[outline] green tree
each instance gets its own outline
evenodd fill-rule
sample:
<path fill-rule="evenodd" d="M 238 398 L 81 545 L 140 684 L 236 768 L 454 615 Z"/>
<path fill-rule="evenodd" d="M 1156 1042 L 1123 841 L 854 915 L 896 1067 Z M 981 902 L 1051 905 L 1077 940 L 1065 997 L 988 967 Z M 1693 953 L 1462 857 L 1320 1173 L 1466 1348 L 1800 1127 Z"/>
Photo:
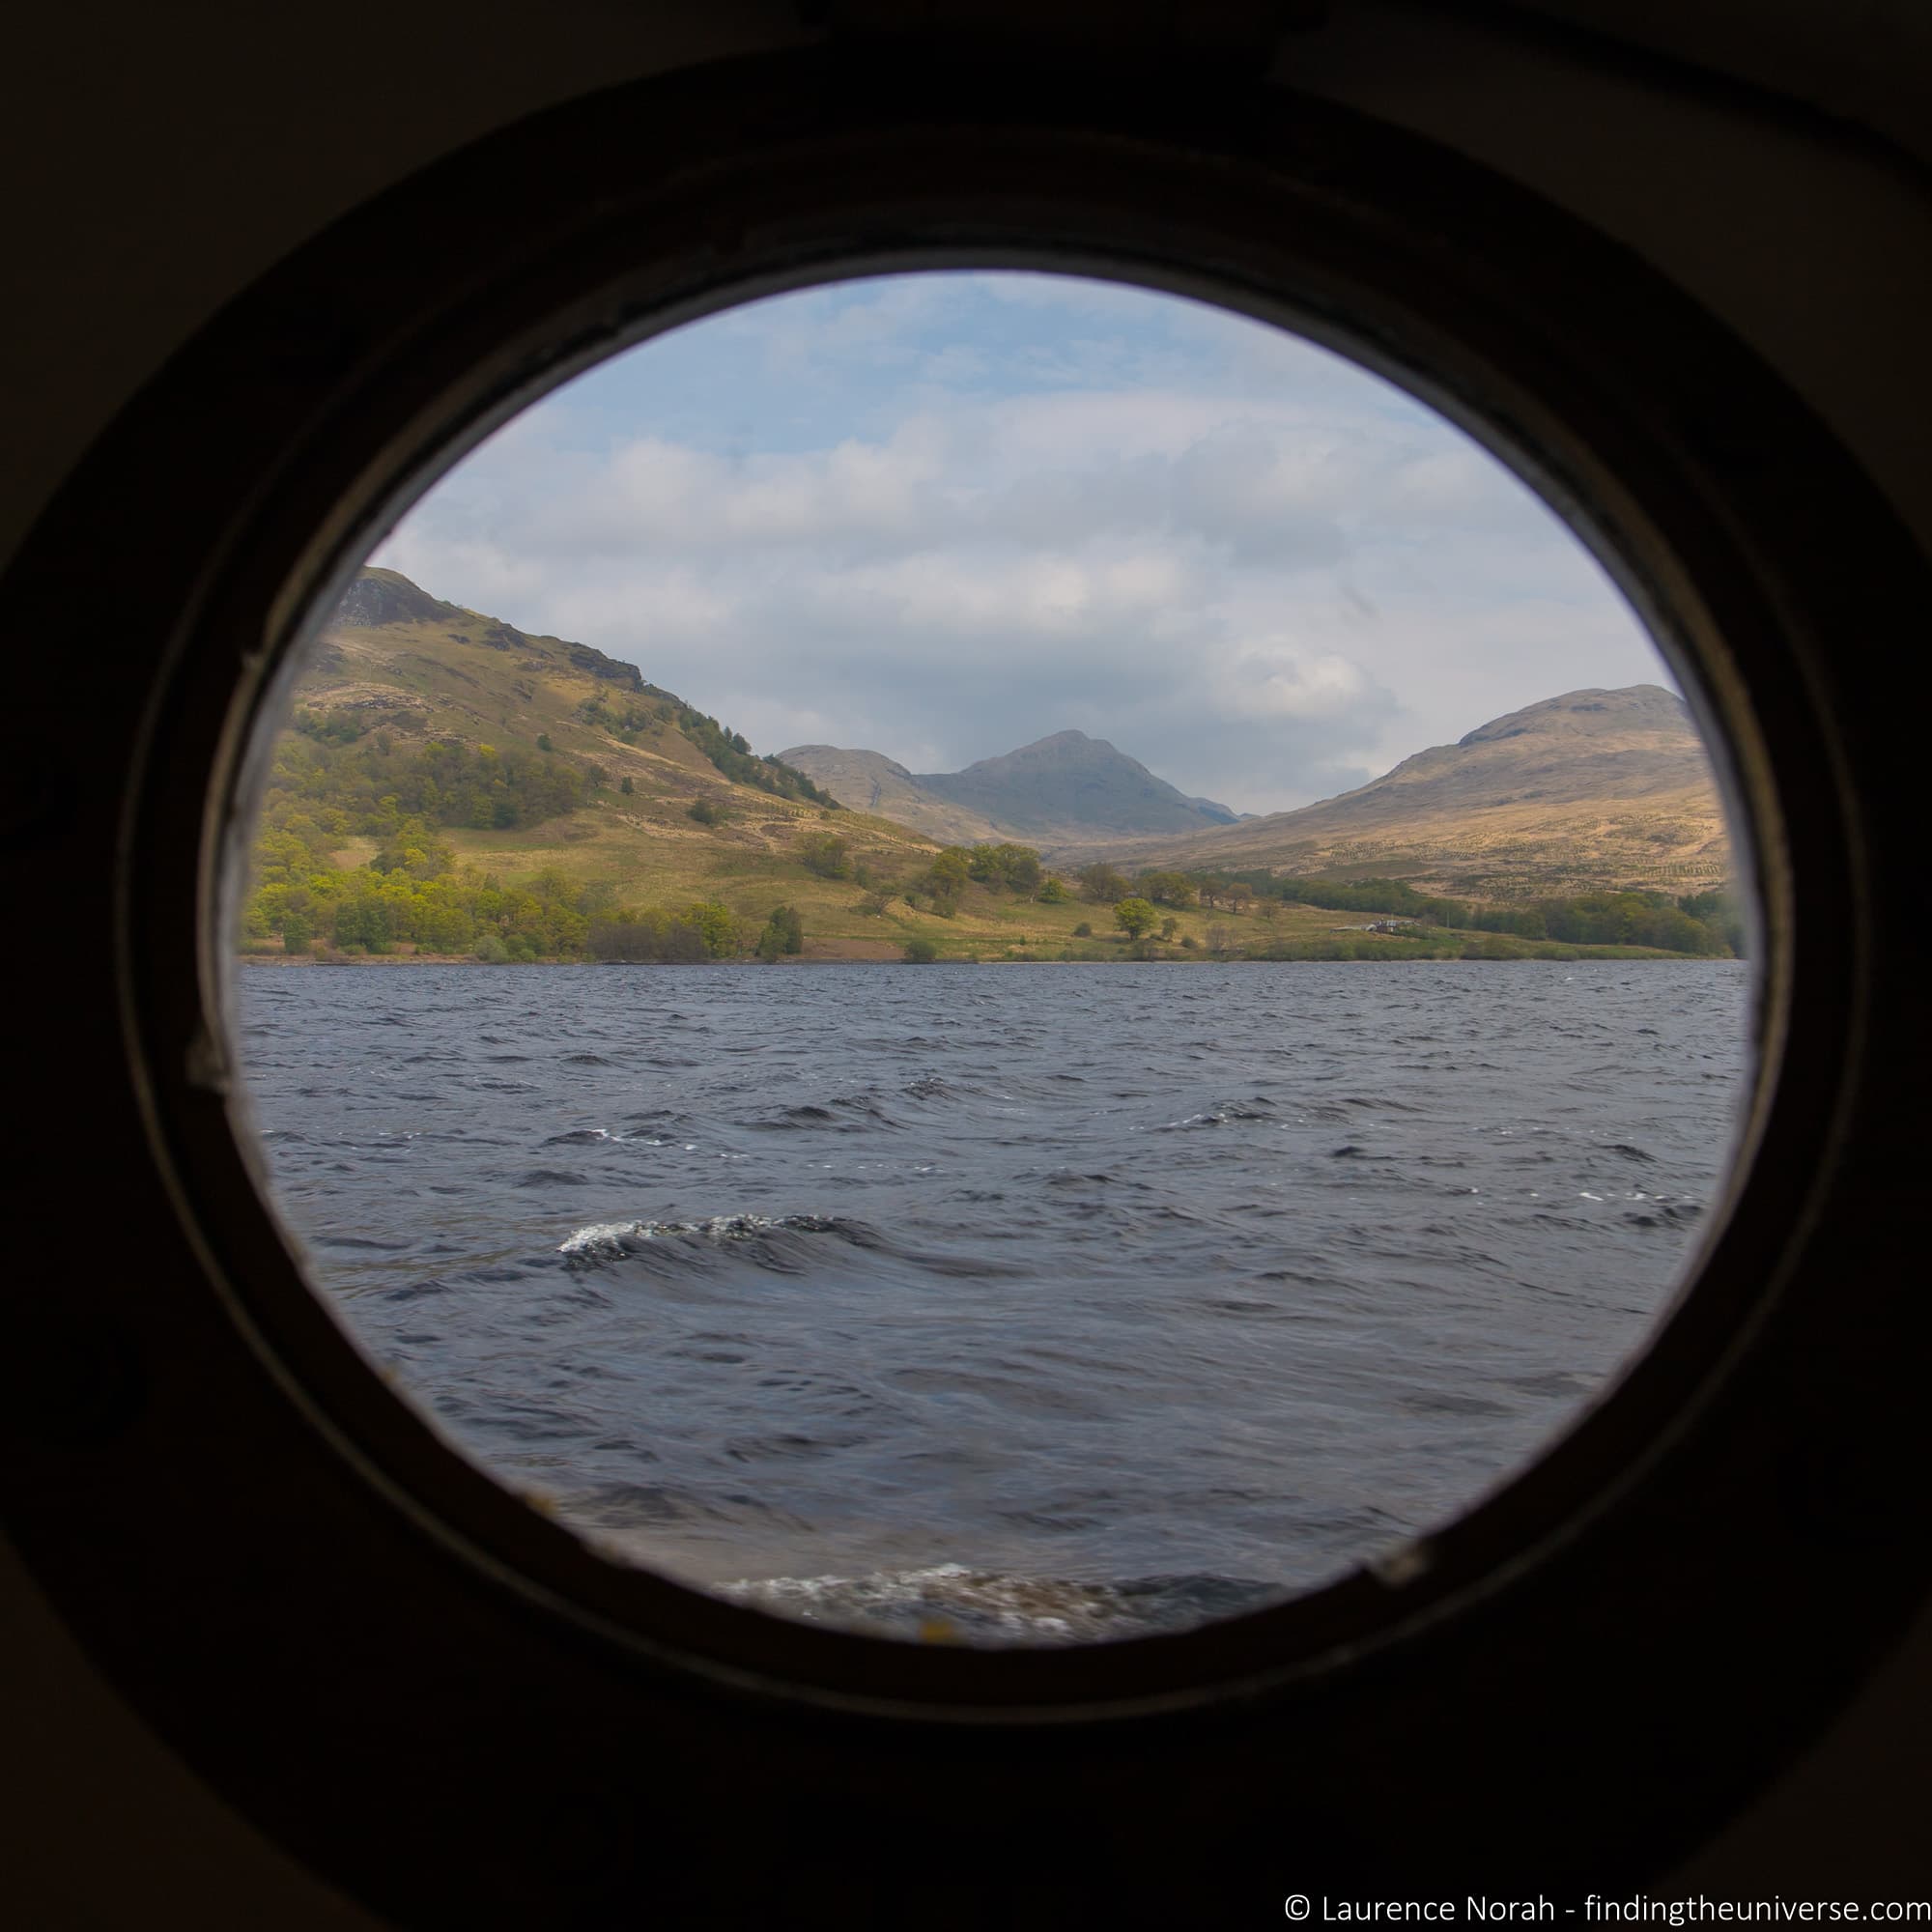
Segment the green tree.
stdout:
<path fill-rule="evenodd" d="M 1154 928 L 1160 918 L 1156 907 L 1145 897 L 1131 896 L 1119 901 L 1113 909 L 1116 922 L 1132 941 L 1139 941 Z"/>
<path fill-rule="evenodd" d="M 1103 862 L 1097 862 L 1078 869 L 1075 876 L 1085 896 L 1095 903 L 1116 903 L 1130 892 L 1129 880 L 1114 867 Z"/>
<path fill-rule="evenodd" d="M 1196 893 L 1193 883 L 1181 872 L 1170 870 L 1143 871 L 1137 882 L 1140 895 L 1155 903 L 1178 908 L 1184 908 L 1195 904 Z"/>
<path fill-rule="evenodd" d="M 847 841 L 833 832 L 812 832 L 803 836 L 799 841 L 798 850 L 800 859 L 807 868 L 818 876 L 833 879 L 848 877 L 851 869 Z"/>
<path fill-rule="evenodd" d="M 972 875 L 973 854 L 965 847 L 946 847 L 935 856 L 921 882 L 930 895 L 933 911 L 942 918 L 953 918 L 956 914 L 960 899 Z"/>
<path fill-rule="evenodd" d="M 1072 896 L 1065 883 L 1058 877 L 1050 874 L 1044 877 L 1036 895 L 1038 902 L 1057 905 L 1067 902 Z"/>
<path fill-rule="evenodd" d="M 972 854 L 966 847 L 944 847 L 932 861 L 927 871 L 928 889 L 936 893 L 950 891 L 955 895 L 964 889 L 972 875 Z"/>
<path fill-rule="evenodd" d="M 1034 848 L 1010 842 L 983 843 L 973 847 L 968 857 L 969 876 L 984 884 L 1004 886 L 1018 895 L 1029 895 L 1037 889 L 1042 876 L 1038 854 Z"/>
<path fill-rule="evenodd" d="M 906 942 L 903 952 L 904 963 L 932 963 L 938 958 L 938 948 L 934 941 L 923 936 L 915 936 Z"/>
<path fill-rule="evenodd" d="M 726 906 L 714 901 L 691 904 L 679 918 L 679 923 L 696 932 L 702 943 L 706 955 L 715 958 L 729 957 L 739 950 L 737 922 Z"/>
<path fill-rule="evenodd" d="M 803 948 L 803 928 L 801 917 L 795 908 L 781 905 L 774 909 L 760 934 L 755 951 L 760 959 L 771 963 L 783 956 L 801 954 Z"/>

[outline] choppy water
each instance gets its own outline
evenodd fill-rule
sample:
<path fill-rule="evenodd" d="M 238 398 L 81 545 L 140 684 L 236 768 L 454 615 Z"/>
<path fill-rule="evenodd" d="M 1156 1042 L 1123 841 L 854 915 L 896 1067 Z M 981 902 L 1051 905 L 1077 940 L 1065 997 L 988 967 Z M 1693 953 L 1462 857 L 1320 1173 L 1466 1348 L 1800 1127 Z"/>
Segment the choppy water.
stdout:
<path fill-rule="evenodd" d="M 1747 1067 L 1748 969 L 1736 963 L 1403 964 L 260 970 L 242 974 L 243 1060 L 285 1214 L 306 1242 L 318 1284 L 357 1338 L 477 1460 L 614 1551 L 782 1610 L 893 1632 L 1046 1643 L 1177 1626 L 1316 1583 L 1465 1507 L 1571 1421 L 1647 1334 L 1682 1271 L 1721 1175 Z"/>

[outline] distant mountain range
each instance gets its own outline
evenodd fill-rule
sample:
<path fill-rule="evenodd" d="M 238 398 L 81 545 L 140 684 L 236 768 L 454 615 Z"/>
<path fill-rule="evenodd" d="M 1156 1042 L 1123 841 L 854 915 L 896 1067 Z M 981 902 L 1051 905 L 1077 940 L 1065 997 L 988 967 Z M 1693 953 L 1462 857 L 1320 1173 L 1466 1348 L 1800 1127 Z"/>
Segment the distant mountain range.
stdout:
<path fill-rule="evenodd" d="M 1186 796 L 1111 744 L 1068 729 L 954 773 L 915 774 L 877 752 L 814 745 L 795 747 L 779 754 L 783 763 L 803 772 L 852 809 L 877 813 L 947 842 L 1013 839 L 1051 849 L 1074 841 L 1183 834 L 1236 824 L 1240 816 L 1223 804 Z"/>
<path fill-rule="evenodd" d="M 588 810 L 546 827 L 452 834 L 460 845 L 551 861 L 622 880 L 753 877 L 767 865 L 804 890 L 794 853 L 802 828 L 821 822 L 828 793 L 856 856 L 888 871 L 918 865 L 934 844 L 1011 840 L 1036 846 L 1061 870 L 1102 856 L 1119 867 L 1274 870 L 1286 874 L 1399 877 L 1457 896 L 1505 898 L 1626 885 L 1698 892 L 1728 877 L 1732 857 L 1713 771 L 1693 721 L 1679 698 L 1657 685 L 1566 693 L 1483 724 L 1456 743 L 1421 752 L 1363 787 L 1295 811 L 1242 818 L 1222 803 L 1187 795 L 1111 744 L 1068 729 L 953 773 L 917 774 L 875 752 L 809 745 L 761 758 L 738 735 L 622 662 L 583 644 L 523 633 L 503 621 L 436 598 L 394 571 L 365 570 L 352 585 L 313 651 L 296 698 L 312 730 L 385 732 L 401 754 L 435 738 L 562 759 L 593 778 Z M 706 800 L 725 816 L 696 823 L 689 809 Z"/>
<path fill-rule="evenodd" d="M 1405 877 L 1441 891 L 1478 896 L 1634 885 L 1686 892 L 1722 883 L 1732 860 L 1714 773 L 1695 724 L 1682 700 L 1659 685 L 1569 692 L 1490 722 L 1453 745 L 1429 748 L 1360 789 L 1290 812 L 1239 816 L 1216 802 L 1186 796 L 1112 745 L 1067 730 L 953 774 L 916 775 L 877 753 L 801 745 L 781 756 L 845 803 L 951 843 L 1009 838 L 1037 845 L 1061 866 L 1100 858 L 1126 865 Z"/>
<path fill-rule="evenodd" d="M 1293 811 L 1250 818 L 1236 827 L 1175 838 L 1093 840 L 1084 855 L 1147 866 L 1270 869 L 1279 873 L 1401 876 L 1446 892 L 1482 897 L 1631 885 L 1690 892 L 1723 883 L 1733 860 L 1716 777 L 1696 725 L 1680 697 L 1657 685 L 1577 691 L 1538 702 L 1480 726 L 1454 744 L 1424 750 L 1363 787 Z"/>

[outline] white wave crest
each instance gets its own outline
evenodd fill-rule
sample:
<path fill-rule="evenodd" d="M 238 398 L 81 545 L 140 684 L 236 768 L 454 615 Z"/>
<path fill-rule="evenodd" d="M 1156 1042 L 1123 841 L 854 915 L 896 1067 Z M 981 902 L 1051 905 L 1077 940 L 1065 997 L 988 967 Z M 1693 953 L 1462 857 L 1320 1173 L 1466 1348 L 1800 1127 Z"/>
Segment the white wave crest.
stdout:
<path fill-rule="evenodd" d="M 776 1216 L 743 1212 L 687 1221 L 639 1220 L 590 1224 L 574 1232 L 559 1246 L 557 1252 L 568 1257 L 617 1257 L 627 1252 L 629 1242 L 693 1236 L 719 1240 L 740 1240 L 781 1230 L 812 1233 L 832 1231 L 838 1224 L 830 1217 L 799 1214 Z"/>

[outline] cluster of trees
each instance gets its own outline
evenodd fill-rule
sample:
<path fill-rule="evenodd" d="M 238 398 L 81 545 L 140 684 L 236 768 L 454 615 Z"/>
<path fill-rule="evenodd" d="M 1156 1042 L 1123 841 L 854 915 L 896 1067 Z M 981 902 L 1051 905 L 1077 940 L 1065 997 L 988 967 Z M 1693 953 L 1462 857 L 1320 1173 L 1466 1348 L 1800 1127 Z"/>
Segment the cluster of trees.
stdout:
<path fill-rule="evenodd" d="M 829 879 L 842 879 L 852 875 L 853 865 L 848 842 L 833 832 L 817 831 L 803 835 L 797 844 L 798 857 L 806 868 L 817 876 Z"/>
<path fill-rule="evenodd" d="M 1143 870 L 1136 879 L 1136 891 L 1139 895 L 1157 904 L 1183 910 L 1197 903 L 1197 889 L 1194 882 L 1185 874 L 1177 870 Z"/>
<path fill-rule="evenodd" d="M 913 905 L 928 899 L 931 909 L 941 917 L 953 917 L 970 884 L 1043 903 L 1065 903 L 1071 895 L 1065 882 L 1045 871 L 1037 849 L 1009 841 L 943 847 L 924 870 L 905 887 L 905 896 Z"/>
<path fill-rule="evenodd" d="M 697 901 L 675 913 L 662 908 L 603 907 L 590 916 L 581 954 L 602 961 L 686 963 L 741 956 L 749 948 L 745 925 L 726 907 L 715 901 Z M 565 952 L 559 957 L 579 956 Z"/>
<path fill-rule="evenodd" d="M 781 905 L 774 909 L 760 934 L 754 949 L 757 957 L 773 964 L 781 957 L 801 954 L 803 951 L 804 933 L 801 916 L 794 907 Z"/>
<path fill-rule="evenodd" d="M 1118 906 L 1122 900 L 1131 897 L 1179 910 L 1193 907 L 1199 901 L 1207 903 L 1197 879 L 1179 870 L 1144 869 L 1131 880 L 1111 863 L 1099 862 L 1079 868 L 1074 875 L 1082 896 L 1096 904 Z"/>
<path fill-rule="evenodd" d="M 1204 909 L 1223 908 L 1238 914 L 1256 897 L 1256 890 L 1248 881 L 1216 872 L 1205 872 L 1192 874 L 1190 881 Z"/>
<path fill-rule="evenodd" d="M 1072 895 L 1065 882 L 1046 871 L 1037 849 L 1010 841 L 944 847 L 917 873 L 906 879 L 882 871 L 856 855 L 845 838 L 826 829 L 802 834 L 795 848 L 800 862 L 816 876 L 832 879 L 852 878 L 868 893 L 860 909 L 872 914 L 883 913 L 895 890 L 915 907 L 924 907 L 940 917 L 954 918 L 970 886 L 1047 904 L 1065 903 Z"/>
<path fill-rule="evenodd" d="M 254 855 L 255 884 L 243 911 L 244 940 L 259 944 L 279 937 L 286 952 L 388 952 L 400 946 L 497 962 L 594 958 L 677 961 L 794 954 L 803 949 L 803 924 L 795 908 L 777 908 L 761 933 L 716 901 L 697 901 L 680 910 L 619 907 L 609 882 L 585 883 L 553 867 L 516 887 L 475 867 L 457 868 L 452 849 L 426 818 L 380 812 L 379 849 L 363 867 L 338 867 L 331 855 L 361 827 L 345 809 L 309 810 L 300 795 L 273 793 Z"/>
<path fill-rule="evenodd" d="M 971 856 L 969 847 L 945 847 L 937 854 L 926 869 L 905 892 L 908 904 L 918 905 L 922 897 L 928 899 L 933 912 L 943 918 L 953 918 L 971 878 Z"/>
<path fill-rule="evenodd" d="M 1274 883 L 1282 896 L 1327 909 L 1389 913 L 1450 930 L 1465 930 L 1573 944 L 1637 946 L 1708 956 L 1743 952 L 1745 936 L 1741 913 L 1730 894 L 1716 892 L 1677 898 L 1661 892 L 1598 892 L 1497 905 L 1471 904 L 1421 894 L 1404 881 L 1385 879 L 1342 881 L 1284 878 Z"/>
<path fill-rule="evenodd" d="M 1116 904 L 1132 894 L 1132 884 L 1126 876 L 1112 865 L 1103 862 L 1089 865 L 1078 869 L 1074 875 L 1082 896 L 1096 904 Z"/>
<path fill-rule="evenodd" d="M 1420 894 L 1403 881 L 1265 880 L 1274 890 L 1263 904 L 1271 913 L 1282 898 L 1329 909 L 1395 914 L 1443 933 L 1421 930 L 1358 941 L 1347 935 L 1266 944 L 1252 956 L 1274 958 L 1429 957 L 1497 958 L 1581 956 L 1590 950 L 1640 947 L 1708 957 L 1744 952 L 1742 918 L 1730 895 L 1719 891 L 1678 899 L 1654 892 L 1582 894 L 1509 906 L 1469 905 Z M 1179 923 L 1160 906 L 1218 902 L 1238 910 L 1257 895 L 1247 882 L 1147 870 L 1112 910 L 1134 957 L 1154 957 L 1153 940 L 1173 942 Z M 1217 957 L 1241 950 L 1232 927 L 1217 923 L 1208 933 L 1207 951 Z M 1111 867 L 1094 865 L 1079 874 L 1084 891 L 1122 881 Z M 1482 935 L 1461 940 L 1448 936 L 1460 930 Z M 1196 949 L 1200 943 L 1190 934 L 1179 944 Z M 1092 933 L 1083 922 L 1075 937 Z"/>
<path fill-rule="evenodd" d="M 1045 878 L 1038 852 L 1033 848 L 1012 842 L 978 843 L 967 852 L 968 874 L 973 880 L 993 889 L 1004 889 L 1017 896 L 1033 897 L 1040 894 Z"/>
<path fill-rule="evenodd" d="M 1719 889 L 1677 898 L 1678 909 L 1713 932 L 1721 936 L 1732 954 L 1745 957 L 1748 950 L 1748 931 L 1744 905 L 1730 889 Z"/>
<path fill-rule="evenodd" d="M 1010 848 L 949 846 L 941 849 L 923 871 L 900 888 L 909 905 L 926 904 L 937 917 L 953 918 L 968 888 L 972 883 L 995 884 L 1001 876 L 996 863 L 977 855 L 1006 849 L 1017 852 L 1026 848 Z M 1037 865 L 1037 854 L 1033 854 L 1034 863 Z"/>
<path fill-rule="evenodd" d="M 244 934 L 254 942 L 279 935 L 287 952 L 385 952 L 406 942 L 425 951 L 498 960 L 578 957 L 584 950 L 602 893 L 551 868 L 526 886 L 506 887 L 496 877 L 471 868 L 458 872 L 448 866 L 448 851 L 419 820 L 407 823 L 374 862 L 341 870 L 303 839 L 315 828 L 298 822 L 265 838 L 258 884 L 244 909 Z"/>
<path fill-rule="evenodd" d="M 441 740 L 409 741 L 353 712 L 298 713 L 275 749 L 267 801 L 270 815 L 278 800 L 299 801 L 312 814 L 340 813 L 348 820 L 345 831 L 381 836 L 407 818 L 433 825 L 513 830 L 578 810 L 602 771 L 554 754 Z"/>
<path fill-rule="evenodd" d="M 646 682 L 638 697 L 625 696 L 622 710 L 615 709 L 608 693 L 596 693 L 579 707 L 579 715 L 590 724 L 631 745 L 655 724 L 668 724 L 680 730 L 728 780 L 782 797 L 838 810 L 838 802 L 803 774 L 771 754 L 755 755 L 743 736 L 668 692 Z"/>

